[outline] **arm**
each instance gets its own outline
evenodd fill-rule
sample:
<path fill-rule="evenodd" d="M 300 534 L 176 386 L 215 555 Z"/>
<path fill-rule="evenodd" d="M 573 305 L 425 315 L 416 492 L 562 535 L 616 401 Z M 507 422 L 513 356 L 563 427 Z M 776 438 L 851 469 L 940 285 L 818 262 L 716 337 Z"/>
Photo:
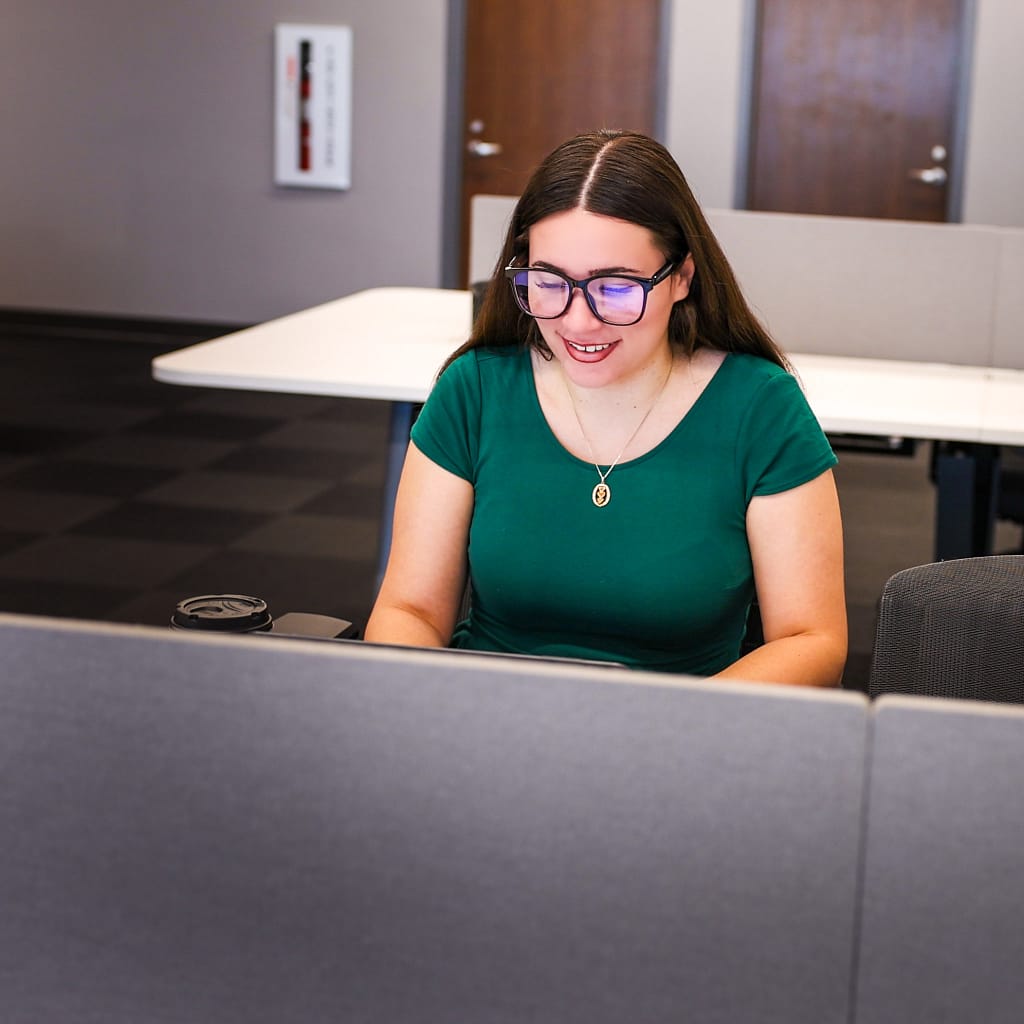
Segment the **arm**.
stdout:
<path fill-rule="evenodd" d="M 439 647 L 449 644 L 465 586 L 468 534 L 474 499 L 472 484 L 435 464 L 410 442 L 396 498 L 391 549 L 384 578 L 364 634 L 367 641 Z"/>
<path fill-rule="evenodd" d="M 715 677 L 805 685 L 834 686 L 840 683 L 847 652 L 847 632 L 843 567 L 843 549 L 839 502 L 831 469 L 807 483 L 786 492 L 752 498 L 747 510 L 747 527 L 765 642 Z"/>

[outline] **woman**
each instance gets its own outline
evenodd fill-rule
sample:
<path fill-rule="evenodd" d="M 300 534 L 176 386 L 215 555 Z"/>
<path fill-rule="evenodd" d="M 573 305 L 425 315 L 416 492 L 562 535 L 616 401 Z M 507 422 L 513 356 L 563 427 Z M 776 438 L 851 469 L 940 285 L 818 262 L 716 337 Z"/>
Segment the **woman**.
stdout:
<path fill-rule="evenodd" d="M 397 498 L 390 560 L 365 636 L 372 641 L 607 659 L 650 670 L 805 685 L 837 685 L 847 653 L 840 515 L 831 469 L 836 459 L 780 352 L 751 312 L 678 166 L 662 145 L 637 133 L 600 131 L 561 144 L 536 170 L 516 206 L 498 264 L 470 339 L 447 363 L 413 430 Z M 748 609 L 756 595 L 765 643 L 740 657 Z M 469 616 L 457 622 L 468 575 L 470 586 Z"/>

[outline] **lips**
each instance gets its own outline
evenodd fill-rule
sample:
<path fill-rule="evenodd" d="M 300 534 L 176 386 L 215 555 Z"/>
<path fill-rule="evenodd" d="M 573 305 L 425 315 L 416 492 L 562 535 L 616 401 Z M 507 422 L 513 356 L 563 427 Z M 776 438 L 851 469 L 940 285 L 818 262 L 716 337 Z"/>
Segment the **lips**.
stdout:
<path fill-rule="evenodd" d="M 562 340 L 566 350 L 570 357 L 577 361 L 584 362 L 598 362 L 607 357 L 619 342 L 592 344 L 585 344 L 573 341 L 563 337 Z"/>

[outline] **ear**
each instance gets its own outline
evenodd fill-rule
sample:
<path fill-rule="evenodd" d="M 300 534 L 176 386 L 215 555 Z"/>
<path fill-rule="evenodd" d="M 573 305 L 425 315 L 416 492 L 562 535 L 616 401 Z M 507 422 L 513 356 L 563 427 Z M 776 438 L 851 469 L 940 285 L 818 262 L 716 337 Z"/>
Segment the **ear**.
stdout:
<path fill-rule="evenodd" d="M 684 260 L 671 276 L 673 303 L 683 300 L 688 296 L 695 271 L 695 267 L 692 255 L 688 253 Z"/>

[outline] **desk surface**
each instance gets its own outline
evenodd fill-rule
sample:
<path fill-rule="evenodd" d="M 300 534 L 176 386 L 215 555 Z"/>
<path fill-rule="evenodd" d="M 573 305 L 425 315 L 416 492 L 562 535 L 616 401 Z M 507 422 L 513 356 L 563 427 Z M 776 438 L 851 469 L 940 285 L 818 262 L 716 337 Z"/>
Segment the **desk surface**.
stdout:
<path fill-rule="evenodd" d="M 468 291 L 415 288 L 378 288 L 363 292 L 158 357 L 153 362 L 154 378 L 173 384 L 382 399 L 399 402 L 423 402 L 443 361 L 469 334 L 473 301 Z M 790 353 L 790 357 L 805 388 L 810 403 L 826 432 L 1017 445 L 1024 445 L 1024 371 L 891 360 Z"/>
<path fill-rule="evenodd" d="M 153 362 L 153 376 L 160 381 L 186 385 L 423 402 L 443 361 L 468 337 L 472 314 L 472 295 L 467 291 L 415 288 L 377 288 L 356 294 L 158 357 Z"/>

